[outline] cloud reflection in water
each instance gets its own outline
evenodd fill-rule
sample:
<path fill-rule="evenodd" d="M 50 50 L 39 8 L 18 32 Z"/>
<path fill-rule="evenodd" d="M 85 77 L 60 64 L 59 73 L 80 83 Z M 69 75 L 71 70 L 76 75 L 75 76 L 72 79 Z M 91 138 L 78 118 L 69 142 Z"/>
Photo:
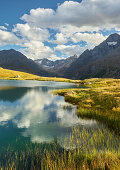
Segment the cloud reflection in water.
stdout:
<path fill-rule="evenodd" d="M 36 87 L 29 89 L 23 97 L 13 102 L 4 101 L 0 101 L 0 125 L 5 125 L 5 123 L 9 123 L 9 121 L 10 121 L 14 122 L 12 123 L 18 127 L 16 128 L 22 129 L 23 127 L 23 131 L 22 135 L 30 138 L 32 142 L 49 142 L 56 138 L 61 136 L 64 137 L 68 134 L 67 133 L 71 132 L 71 127 L 76 126 L 80 126 L 91 127 L 96 125 L 96 122 L 91 120 L 84 120 L 77 117 L 75 113 L 76 112 L 76 108 L 65 102 L 63 97 L 59 96 L 54 96 L 51 92 L 51 88 L 42 86 L 40 87 Z"/>

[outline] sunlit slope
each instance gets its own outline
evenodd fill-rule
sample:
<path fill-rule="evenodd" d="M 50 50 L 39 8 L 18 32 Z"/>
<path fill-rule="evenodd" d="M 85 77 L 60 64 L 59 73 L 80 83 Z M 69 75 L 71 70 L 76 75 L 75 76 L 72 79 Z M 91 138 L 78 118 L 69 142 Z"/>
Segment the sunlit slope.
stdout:
<path fill-rule="evenodd" d="M 16 71 L 6 69 L 0 68 L 0 79 L 36 79 L 40 77 L 38 76 L 27 73 Z"/>
<path fill-rule="evenodd" d="M 0 79 L 4 79 L 15 80 L 32 80 L 47 81 L 53 81 L 68 82 L 75 83 L 80 82 L 80 80 L 76 81 L 78 80 L 73 80 L 61 78 L 51 77 L 42 77 L 27 73 L 23 72 L 10 70 L 6 69 L 4 69 L 0 67 Z"/>

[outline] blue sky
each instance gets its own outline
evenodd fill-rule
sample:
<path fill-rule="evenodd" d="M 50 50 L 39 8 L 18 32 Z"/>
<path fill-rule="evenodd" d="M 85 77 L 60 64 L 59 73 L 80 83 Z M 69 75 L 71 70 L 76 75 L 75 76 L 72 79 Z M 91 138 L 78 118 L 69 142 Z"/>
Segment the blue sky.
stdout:
<path fill-rule="evenodd" d="M 91 49 L 106 39 L 111 33 L 120 32 L 120 23 L 119 25 L 120 17 L 120 1 L 116 0 L 115 3 L 111 0 L 82 0 L 70 1 L 58 0 L 60 1 L 52 0 L 43 0 L 45 1 L 37 0 L 1 0 L 0 3 L 0 50 L 13 48 L 20 51 L 28 57 L 34 59 L 39 58 L 43 58 L 56 59 L 62 57 L 67 57 L 76 54 L 79 56 L 83 51 L 87 49 Z"/>
<path fill-rule="evenodd" d="M 20 17 L 26 13 L 30 13 L 28 12 L 32 9 L 35 9 L 40 7 L 41 8 L 50 8 L 55 9 L 57 8 L 57 4 L 60 3 L 60 4 L 64 2 L 64 0 L 57 0 L 59 1 L 53 0 L 1 0 L 0 3 L 0 25 L 4 25 L 4 23 L 9 23 L 10 27 L 11 27 L 15 24 L 19 22 L 21 22 L 20 19 Z M 81 2 L 81 0 L 78 0 L 78 2 Z"/>

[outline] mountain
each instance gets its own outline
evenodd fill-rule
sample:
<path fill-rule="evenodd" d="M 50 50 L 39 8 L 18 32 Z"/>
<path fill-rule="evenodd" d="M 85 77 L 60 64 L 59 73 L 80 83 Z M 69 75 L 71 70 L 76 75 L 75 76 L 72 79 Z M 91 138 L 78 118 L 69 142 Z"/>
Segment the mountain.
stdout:
<path fill-rule="evenodd" d="M 104 57 L 100 59 L 96 60 L 96 61 L 89 64 L 87 66 L 80 70 L 78 74 L 80 75 L 81 73 L 81 77 L 83 80 L 86 76 L 86 78 L 91 78 L 95 77 L 100 78 L 120 78 L 120 47 L 118 47 L 118 48 L 114 50 L 108 55 L 107 55 Z"/>
<path fill-rule="evenodd" d="M 33 60 L 38 64 L 40 65 L 44 68 L 48 68 L 46 67 L 50 68 L 54 66 L 55 64 L 54 65 L 55 61 L 50 60 L 46 58 L 41 59 Z"/>
<path fill-rule="evenodd" d="M 59 76 L 63 76 L 64 73 L 66 69 L 70 67 L 71 64 L 77 60 L 77 55 L 73 55 L 75 56 L 68 57 L 67 59 L 63 59 L 54 61 L 48 60 L 47 58 L 35 60 L 35 62 L 39 65 L 44 69 L 47 71 L 49 71 L 53 73 L 55 73 Z"/>
<path fill-rule="evenodd" d="M 19 52 L 13 49 L 9 49 L 11 50 L 4 50 L 0 51 L 0 67 L 7 69 L 9 69 L 19 71 L 35 74 L 41 76 L 49 76 L 49 73 L 44 70 L 44 69 L 39 66 L 32 60 L 27 58 L 26 56 Z"/>
<path fill-rule="evenodd" d="M 120 35 L 116 34 L 112 34 L 103 42 L 99 45 L 95 47 L 95 48 L 91 50 L 87 50 L 81 54 L 77 60 L 73 62 L 70 66 L 64 73 L 64 77 L 75 79 L 84 79 L 93 77 L 108 77 L 112 77 L 112 74 L 109 75 L 105 70 L 108 69 L 107 63 L 108 64 L 111 57 L 112 57 L 111 61 L 112 60 L 114 59 L 114 63 L 111 63 L 111 67 L 115 68 L 114 65 L 116 65 L 118 61 L 116 61 L 118 60 L 120 60 L 119 55 L 119 48 L 117 52 L 117 50 L 120 46 Z M 104 74 L 102 70 L 104 64 L 104 72 Z M 100 76 L 100 74 L 100 69 L 102 73 L 102 75 Z M 115 58 L 118 57 L 117 60 Z M 118 75 L 116 78 L 119 77 Z M 104 62 L 105 59 L 105 63 Z M 106 63 L 106 66 L 105 64 Z"/>
<path fill-rule="evenodd" d="M 27 58 L 26 56 L 19 52 L 12 49 L 10 50 L 4 50 L 0 51 L 0 67 L 2 67 L 8 69 L 20 71 L 35 74 L 41 76 L 49 76 L 62 77 L 74 79 L 83 79 L 97 77 L 105 78 L 109 77 L 114 78 L 120 78 L 120 71 L 119 67 L 120 63 L 120 35 L 118 34 L 112 34 L 104 41 L 99 45 L 94 48 L 95 49 L 84 51 L 78 58 L 76 55 L 66 58 L 68 59 L 64 59 L 53 61 L 47 59 L 47 58 L 35 60 L 35 61 L 32 60 Z"/>

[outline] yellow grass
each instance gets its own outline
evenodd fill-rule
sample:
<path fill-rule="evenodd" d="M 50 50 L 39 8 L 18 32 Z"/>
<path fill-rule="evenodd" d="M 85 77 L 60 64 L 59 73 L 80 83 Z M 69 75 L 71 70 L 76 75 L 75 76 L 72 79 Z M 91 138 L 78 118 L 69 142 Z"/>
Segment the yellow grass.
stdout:
<path fill-rule="evenodd" d="M 77 105 L 78 111 L 78 116 L 83 117 L 96 119 L 105 123 L 106 124 L 116 132 L 120 135 L 120 79 L 89 79 L 81 81 L 80 85 L 83 85 L 90 88 L 86 88 L 66 89 L 62 89 L 54 91 L 54 95 L 55 94 L 61 95 L 65 97 L 65 101 L 69 102 L 73 104 Z"/>
<path fill-rule="evenodd" d="M 31 80 L 46 81 L 50 81 L 65 82 L 75 83 L 79 83 L 82 81 L 78 80 L 72 80 L 63 78 L 49 77 L 42 77 L 35 75 L 23 72 L 10 70 L 6 69 L 4 69 L 0 67 L 0 79 L 15 80 Z"/>

